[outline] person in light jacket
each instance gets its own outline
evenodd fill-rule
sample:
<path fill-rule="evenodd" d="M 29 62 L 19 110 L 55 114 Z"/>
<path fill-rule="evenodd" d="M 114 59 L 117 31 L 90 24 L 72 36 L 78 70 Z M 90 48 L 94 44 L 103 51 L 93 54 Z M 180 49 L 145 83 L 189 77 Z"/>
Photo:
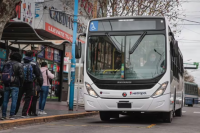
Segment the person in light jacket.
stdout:
<path fill-rule="evenodd" d="M 47 114 L 44 110 L 45 105 L 49 90 L 50 83 L 49 79 L 53 79 L 54 77 L 54 76 L 48 69 L 47 64 L 46 62 L 42 62 L 41 66 L 41 70 L 43 78 L 43 85 L 41 89 L 39 103 L 39 109 L 38 113 L 39 115 L 43 115 Z"/>

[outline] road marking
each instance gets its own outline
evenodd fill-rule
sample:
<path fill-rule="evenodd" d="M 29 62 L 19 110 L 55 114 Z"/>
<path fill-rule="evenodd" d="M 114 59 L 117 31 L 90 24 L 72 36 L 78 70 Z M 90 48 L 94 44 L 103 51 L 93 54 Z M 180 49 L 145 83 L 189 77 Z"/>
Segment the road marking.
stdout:
<path fill-rule="evenodd" d="M 83 126 L 89 126 L 87 125 L 80 125 Z"/>
<path fill-rule="evenodd" d="M 186 113 L 186 111 L 182 111 L 182 113 Z"/>
<path fill-rule="evenodd" d="M 147 127 L 147 128 L 151 128 L 155 126 L 157 124 L 152 124 L 148 126 Z"/>
<path fill-rule="evenodd" d="M 193 112 L 196 113 L 200 113 L 200 112 Z"/>
<path fill-rule="evenodd" d="M 121 126 L 115 125 L 117 126 L 112 125 L 114 126 L 102 125 L 64 125 L 50 124 L 46 124 L 49 126 L 62 126 L 73 127 L 71 126 L 76 127 L 85 127 L 89 126 L 94 127 L 96 126 L 101 127 L 114 128 L 133 128 L 132 126 Z M 147 126 L 142 126 L 142 125 L 134 128 L 138 128 L 151 128 L 155 126 L 157 124 L 152 124 L 150 125 L 146 127 Z"/>

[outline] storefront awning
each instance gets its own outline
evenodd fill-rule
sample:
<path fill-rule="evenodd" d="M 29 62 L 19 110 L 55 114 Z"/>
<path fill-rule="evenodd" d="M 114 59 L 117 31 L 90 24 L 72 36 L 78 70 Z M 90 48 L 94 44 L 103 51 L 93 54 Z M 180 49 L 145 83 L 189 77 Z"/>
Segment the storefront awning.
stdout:
<path fill-rule="evenodd" d="M 33 28 L 33 27 L 28 24 L 28 23 L 20 21 L 20 22 L 15 21 L 13 22 L 8 22 L 4 28 L 1 40 L 10 40 L 8 41 L 12 44 L 31 44 L 44 45 L 49 46 L 63 50 L 63 47 L 58 45 L 69 43 L 70 45 L 71 43 L 69 41 L 65 40 L 45 40 L 37 34 L 37 33 Z"/>
<path fill-rule="evenodd" d="M 2 36 L 2 39 L 0 40 L 34 40 L 43 41 L 43 40 L 36 32 L 28 23 L 23 22 L 19 21 L 21 22 L 8 22 L 4 28 Z"/>
<path fill-rule="evenodd" d="M 64 40 L 51 40 L 37 41 L 33 40 L 35 41 L 29 40 L 10 40 L 9 42 L 12 44 L 34 44 L 39 45 L 50 46 L 54 48 L 56 48 L 60 50 L 63 50 L 63 48 L 62 44 L 67 44 L 71 45 L 72 44 L 68 41 Z"/>

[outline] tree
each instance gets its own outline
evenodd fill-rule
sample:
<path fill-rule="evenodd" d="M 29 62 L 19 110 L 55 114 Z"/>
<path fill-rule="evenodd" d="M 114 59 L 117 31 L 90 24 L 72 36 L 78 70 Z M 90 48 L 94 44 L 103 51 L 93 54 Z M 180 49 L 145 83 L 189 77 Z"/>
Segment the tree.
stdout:
<path fill-rule="evenodd" d="M 0 0 L 0 41 L 1 39 L 3 30 L 7 22 L 11 19 L 16 17 L 16 15 L 15 8 L 18 3 L 22 1 L 20 0 Z"/>
<path fill-rule="evenodd" d="M 177 0 L 98 0 L 99 6 L 98 15 L 99 17 L 118 16 L 166 16 L 168 19 L 172 27 L 173 31 L 175 34 L 180 32 L 179 28 L 178 30 L 177 27 L 177 23 L 182 20 L 179 19 L 179 17 L 183 15 L 183 12 L 181 10 L 182 5 L 181 7 L 182 2 L 180 2 Z"/>
<path fill-rule="evenodd" d="M 184 81 L 189 82 L 190 82 L 194 83 L 195 81 L 194 77 L 193 76 L 189 74 L 187 70 L 184 70 Z"/>

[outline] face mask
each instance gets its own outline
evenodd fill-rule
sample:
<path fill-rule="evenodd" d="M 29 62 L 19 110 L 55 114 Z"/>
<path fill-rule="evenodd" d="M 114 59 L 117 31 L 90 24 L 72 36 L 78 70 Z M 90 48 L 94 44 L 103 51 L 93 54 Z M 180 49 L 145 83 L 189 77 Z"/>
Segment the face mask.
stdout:
<path fill-rule="evenodd" d="M 150 60 L 151 61 L 155 61 L 157 59 L 155 57 L 151 57 Z"/>

